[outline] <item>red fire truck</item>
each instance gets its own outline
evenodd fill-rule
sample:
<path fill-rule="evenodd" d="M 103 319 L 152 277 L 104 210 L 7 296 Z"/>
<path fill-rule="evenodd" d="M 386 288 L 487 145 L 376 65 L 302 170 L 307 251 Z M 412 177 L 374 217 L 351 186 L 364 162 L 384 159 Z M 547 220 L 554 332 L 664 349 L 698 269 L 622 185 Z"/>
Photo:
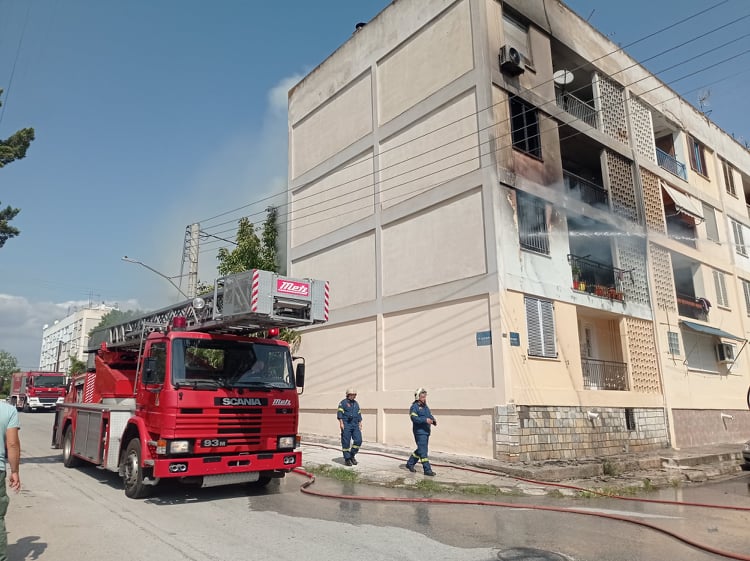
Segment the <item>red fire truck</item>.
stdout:
<path fill-rule="evenodd" d="M 62 402 L 66 393 L 67 379 L 66 374 L 62 372 L 51 372 L 30 371 L 26 372 L 17 372 L 11 375 L 10 392 L 7 398 L 8 403 L 25 412 L 35 411 L 39 409 L 54 410 L 57 404 Z"/>
<path fill-rule="evenodd" d="M 235 483 L 251 483 L 261 486 L 301 465 L 298 431 L 298 388 L 304 387 L 305 359 L 291 356 L 288 345 L 272 335 L 283 327 L 301 327 L 328 321 L 328 282 L 309 279 L 292 279 L 258 269 L 218 278 L 212 293 L 118 324 L 92 331 L 89 349 L 94 365 L 80 382 L 72 384 L 65 403 L 58 407 L 53 430 L 53 447 L 62 448 L 63 465 L 71 468 L 83 461 L 120 473 L 127 497 L 144 498 L 161 479 L 170 478 L 207 487 Z"/>

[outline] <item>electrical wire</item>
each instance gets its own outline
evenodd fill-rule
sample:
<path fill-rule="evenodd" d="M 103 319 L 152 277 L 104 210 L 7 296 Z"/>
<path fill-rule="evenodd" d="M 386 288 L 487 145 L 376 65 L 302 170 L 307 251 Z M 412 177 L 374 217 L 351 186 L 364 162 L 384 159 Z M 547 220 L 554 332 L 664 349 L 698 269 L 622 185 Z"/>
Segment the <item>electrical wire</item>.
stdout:
<path fill-rule="evenodd" d="M 15 54 L 8 83 L 7 89 L 5 92 L 5 101 L 0 108 L 0 125 L 2 123 L 9 99 L 17 64 L 20 56 L 20 52 L 22 47 L 29 19 L 29 16 L 33 0 L 28 0 L 26 13 L 21 33 Z"/>

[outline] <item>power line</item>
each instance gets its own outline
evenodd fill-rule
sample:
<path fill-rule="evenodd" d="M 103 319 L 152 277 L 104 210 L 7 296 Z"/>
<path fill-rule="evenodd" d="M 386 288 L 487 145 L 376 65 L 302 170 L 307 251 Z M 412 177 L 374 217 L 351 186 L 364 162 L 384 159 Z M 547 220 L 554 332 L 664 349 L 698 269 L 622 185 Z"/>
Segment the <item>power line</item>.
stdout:
<path fill-rule="evenodd" d="M 32 0 L 28 0 L 26 13 L 19 41 L 17 46 L 6 93 L 6 97 L 5 102 L 0 109 L 0 124 L 1 124 L 7 107 L 11 89 L 16 69 L 24 39 L 29 19 L 30 9 L 31 11 Z"/>
<path fill-rule="evenodd" d="M 719 7 L 730 0 L 723 0 L 694 14 L 690 15 L 634 41 L 590 61 L 586 61 L 578 66 L 573 68 L 572 71 L 580 69 L 609 56 L 673 28 Z M 506 99 L 496 103 L 436 128 L 414 138 L 381 151 L 379 157 L 386 153 L 397 149 L 414 142 L 448 127 L 455 125 L 468 118 L 477 116 L 483 112 L 494 108 L 502 103 L 507 103 Z M 286 190 L 268 196 L 202 220 L 197 221 L 203 224 L 210 221 L 285 194 Z M 700 36 L 693 38 L 685 43 L 689 43 L 747 18 L 750 14 L 737 19 L 736 18 L 724 25 Z M 532 91 L 544 85 L 551 83 L 555 79 L 551 79 L 540 83 L 525 91 Z M 362 162 L 358 162 L 338 169 L 337 171 L 343 171 Z M 637 61 L 625 69 L 640 65 Z M 663 52 L 668 52 L 675 49 L 671 48 Z M 661 55 L 654 55 L 649 60 Z M 434 148 L 438 149 L 443 146 Z"/>

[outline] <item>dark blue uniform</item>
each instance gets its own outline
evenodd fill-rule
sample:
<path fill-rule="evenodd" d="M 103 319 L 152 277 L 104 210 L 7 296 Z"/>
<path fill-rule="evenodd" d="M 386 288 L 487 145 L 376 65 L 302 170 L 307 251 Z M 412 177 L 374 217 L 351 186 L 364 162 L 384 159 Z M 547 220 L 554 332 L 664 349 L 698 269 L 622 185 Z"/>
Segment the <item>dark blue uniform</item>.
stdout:
<path fill-rule="evenodd" d="M 337 419 L 342 420 L 344 426 L 341 435 L 341 440 L 343 456 L 345 460 L 353 460 L 362 443 L 362 434 L 359 426 L 362 420 L 362 418 L 359 405 L 356 400 L 346 398 L 340 402 L 337 411 Z"/>
<path fill-rule="evenodd" d="M 416 399 L 411 406 L 410 411 L 410 417 L 413 424 L 413 432 L 417 448 L 408 459 L 407 464 L 407 468 L 413 471 L 417 462 L 421 463 L 425 474 L 432 474 L 432 470 L 428 456 L 428 444 L 431 431 L 431 426 L 426 419 L 432 419 L 435 423 L 435 419 L 426 403 L 424 405 Z"/>

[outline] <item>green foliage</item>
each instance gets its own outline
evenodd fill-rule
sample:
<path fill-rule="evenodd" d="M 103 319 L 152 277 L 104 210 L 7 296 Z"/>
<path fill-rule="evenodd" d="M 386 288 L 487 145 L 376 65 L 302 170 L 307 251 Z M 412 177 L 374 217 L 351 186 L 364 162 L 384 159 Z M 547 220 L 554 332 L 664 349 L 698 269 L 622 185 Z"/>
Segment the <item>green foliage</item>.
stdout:
<path fill-rule="evenodd" d="M 67 373 L 70 376 L 74 376 L 85 372 L 87 368 L 87 364 L 79 359 L 71 354 L 69 357 L 70 363 Z"/>
<path fill-rule="evenodd" d="M 96 329 L 113 325 L 128 321 L 144 314 L 144 311 L 135 310 L 119 311 L 121 310 L 114 309 L 103 315 L 100 321 L 89 333 L 89 336 Z"/>
<path fill-rule="evenodd" d="M 25 128 L 16 132 L 6 139 L 0 139 L 0 168 L 16 160 L 24 158 L 29 147 L 35 136 L 34 128 Z M 0 249 L 10 239 L 20 234 L 20 230 L 10 225 L 11 220 L 15 218 L 20 211 L 20 209 L 9 206 L 0 210 Z M 0 88 L 0 96 L 4 90 Z"/>
<path fill-rule="evenodd" d="M 0 389 L 0 393 L 7 395 L 9 391 L 11 375 L 18 371 L 18 362 L 15 356 L 4 350 L 0 350 L 0 377 L 2 381 L 2 386 Z"/>

